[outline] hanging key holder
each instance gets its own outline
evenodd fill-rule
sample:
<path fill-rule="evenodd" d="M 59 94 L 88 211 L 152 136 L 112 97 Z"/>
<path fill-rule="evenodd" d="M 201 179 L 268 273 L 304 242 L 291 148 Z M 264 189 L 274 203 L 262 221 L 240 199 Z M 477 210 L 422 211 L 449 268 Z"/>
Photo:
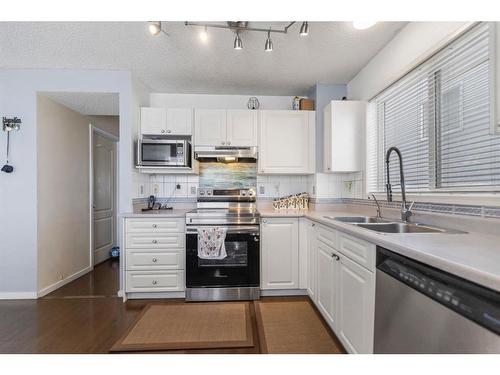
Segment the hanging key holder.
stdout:
<path fill-rule="evenodd" d="M 7 136 L 6 159 L 6 163 L 1 169 L 2 172 L 11 173 L 15 170 L 13 166 L 9 165 L 10 145 L 10 133 L 13 131 L 18 131 L 20 128 L 22 122 L 20 118 L 15 117 L 13 118 L 9 118 L 3 117 L 2 121 L 3 125 L 3 131 L 7 132 Z"/>

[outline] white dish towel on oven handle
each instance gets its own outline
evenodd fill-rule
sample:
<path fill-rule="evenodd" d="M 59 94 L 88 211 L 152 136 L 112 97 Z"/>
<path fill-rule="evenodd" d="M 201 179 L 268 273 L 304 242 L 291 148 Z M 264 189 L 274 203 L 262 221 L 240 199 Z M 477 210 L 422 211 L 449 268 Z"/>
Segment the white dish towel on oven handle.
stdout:
<path fill-rule="evenodd" d="M 210 227 L 208 228 L 198 228 L 198 257 L 202 259 L 222 260 L 227 257 L 225 246 L 225 240 L 226 236 L 227 228 L 221 227 Z"/>

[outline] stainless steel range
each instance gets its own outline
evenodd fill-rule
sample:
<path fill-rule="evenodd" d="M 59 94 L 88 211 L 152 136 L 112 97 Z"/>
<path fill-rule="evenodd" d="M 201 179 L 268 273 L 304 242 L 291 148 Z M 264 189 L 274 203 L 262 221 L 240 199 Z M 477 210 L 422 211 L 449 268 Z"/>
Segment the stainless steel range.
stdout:
<path fill-rule="evenodd" d="M 193 301 L 228 300 L 254 300 L 260 298 L 260 239 L 259 214 L 256 208 L 256 194 L 255 189 L 205 189 L 199 188 L 197 209 L 186 214 L 186 300 Z M 202 259 L 198 257 L 198 228 L 223 227 L 227 229 L 225 241 L 225 247 L 227 255 L 224 259 Z"/>

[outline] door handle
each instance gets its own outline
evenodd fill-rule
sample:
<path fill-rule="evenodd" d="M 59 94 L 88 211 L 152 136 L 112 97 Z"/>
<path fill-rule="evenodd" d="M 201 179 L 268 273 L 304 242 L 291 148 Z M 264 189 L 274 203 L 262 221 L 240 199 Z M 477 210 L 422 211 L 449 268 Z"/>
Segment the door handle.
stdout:
<path fill-rule="evenodd" d="M 333 258 L 337 261 L 341 260 L 339 259 L 341 258 L 337 255 L 333 253 L 332 254 L 332 258 Z"/>

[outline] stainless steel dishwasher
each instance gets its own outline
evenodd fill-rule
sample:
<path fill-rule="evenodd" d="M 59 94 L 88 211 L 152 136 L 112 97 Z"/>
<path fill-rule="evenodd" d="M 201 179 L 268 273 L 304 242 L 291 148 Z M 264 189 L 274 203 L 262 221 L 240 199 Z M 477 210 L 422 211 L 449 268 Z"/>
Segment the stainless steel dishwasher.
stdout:
<path fill-rule="evenodd" d="M 500 353 L 500 293 L 491 290 L 411 259 L 377 246 L 376 295 L 374 353 Z"/>

